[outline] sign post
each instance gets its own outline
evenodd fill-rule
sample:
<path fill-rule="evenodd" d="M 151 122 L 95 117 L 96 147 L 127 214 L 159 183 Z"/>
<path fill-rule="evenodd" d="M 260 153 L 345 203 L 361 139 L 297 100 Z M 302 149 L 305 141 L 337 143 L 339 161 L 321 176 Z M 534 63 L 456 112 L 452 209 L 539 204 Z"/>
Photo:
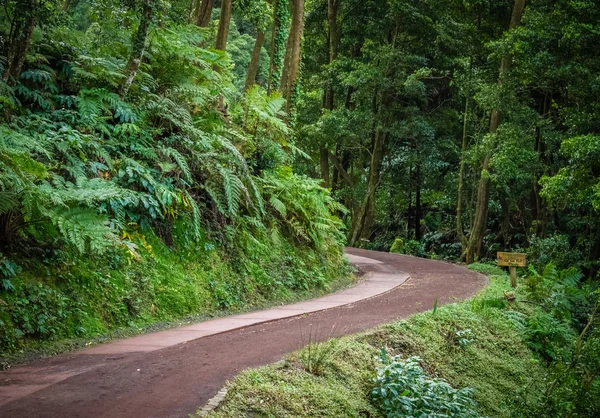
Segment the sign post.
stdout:
<path fill-rule="evenodd" d="M 522 253 L 497 252 L 497 266 L 509 266 L 511 287 L 515 288 L 517 286 L 516 271 L 517 267 L 526 267 L 526 254 Z"/>

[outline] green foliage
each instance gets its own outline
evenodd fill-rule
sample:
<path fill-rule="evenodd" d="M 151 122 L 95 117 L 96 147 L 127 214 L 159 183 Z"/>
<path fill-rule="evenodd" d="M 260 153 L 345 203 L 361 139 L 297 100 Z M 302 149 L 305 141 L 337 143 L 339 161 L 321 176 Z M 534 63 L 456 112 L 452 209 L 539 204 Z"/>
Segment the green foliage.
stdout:
<path fill-rule="evenodd" d="M 472 397 L 472 390 L 468 388 L 457 390 L 442 379 L 431 378 L 427 376 L 419 364 L 421 358 L 412 356 L 406 359 L 396 356 L 389 358 L 382 348 L 381 363 L 377 370 L 377 376 L 375 380 L 375 387 L 372 392 L 372 396 L 375 403 L 383 412 L 385 417 L 402 417 L 406 416 L 417 417 L 443 416 L 464 417 L 476 417 L 480 416 L 475 412 L 475 403 Z"/>
<path fill-rule="evenodd" d="M 404 320 L 382 326 L 364 333 L 341 338 L 336 344 L 335 355 L 327 361 L 317 377 L 298 364 L 302 351 L 288 356 L 285 362 L 245 371 L 228 384 L 229 391 L 226 398 L 212 414 L 217 418 L 255 414 L 260 416 L 335 417 L 385 416 L 380 402 L 374 403 L 371 393 L 375 387 L 385 387 L 374 382 L 376 368 L 384 370 L 385 366 L 379 360 L 384 347 L 388 365 L 391 358 L 406 359 L 417 356 L 421 359 L 410 367 L 418 379 L 410 379 L 409 391 L 423 386 L 413 384 L 419 381 L 430 387 L 430 382 L 444 380 L 451 388 L 443 386 L 439 392 L 459 392 L 455 388 L 473 388 L 463 404 L 478 416 L 510 417 L 543 415 L 547 378 L 549 370 L 526 345 L 517 325 L 509 320 L 511 309 L 504 305 L 498 306 L 485 301 L 503 300 L 503 292 L 509 288 L 506 277 L 491 279 L 491 285 L 472 300 L 437 308 L 435 315 L 430 312 L 414 315 Z M 468 339 L 473 341 L 462 348 L 456 343 L 449 343 L 447 336 L 449 330 L 471 330 Z M 442 399 L 406 395 L 406 405 L 423 405 L 426 401 L 437 406 Z M 408 368 L 400 365 L 407 360 L 398 360 L 389 372 L 394 375 L 393 367 L 401 367 L 400 377 L 407 377 Z M 386 399 L 393 399 L 393 392 L 386 391 Z"/>
<path fill-rule="evenodd" d="M 410 240 L 406 241 L 401 238 L 396 238 L 393 243 L 390 249 L 390 252 L 394 253 L 411 255 L 420 257 L 424 257 L 426 254 L 424 245 L 418 241 L 414 240 Z"/>
<path fill-rule="evenodd" d="M 404 240 L 401 238 L 396 238 L 393 243 L 390 249 L 390 252 L 393 253 L 404 254 L 404 250 L 405 244 Z"/>
<path fill-rule="evenodd" d="M 96 1 L 67 2 L 60 7 L 32 5 L 36 28 L 26 49 L 10 36 L 12 15 L 18 2 L 8 1 L 0 16 L 2 46 L 1 73 L 14 45 L 25 58 L 19 76 L 0 84 L 0 312 L 2 351 L 14 352 L 39 342 L 97 335 L 121 327 L 219 310 L 238 309 L 312 291 L 325 291 L 337 276 L 349 273 L 341 254 L 344 237 L 336 215 L 344 211 L 316 181 L 292 172 L 294 159 L 308 157 L 297 148 L 283 112 L 284 100 L 257 87 L 244 94 L 236 90 L 246 65 L 238 65 L 251 49 L 255 39 L 232 24 L 229 55 L 210 49 L 211 31 L 185 24 L 182 3 L 150 2 L 150 17 L 141 2 Z M 263 0 L 235 2 L 237 14 L 265 32 L 271 20 L 271 5 Z M 137 36 L 144 24 L 149 25 L 147 38 Z M 132 69 L 139 57 L 139 68 Z"/>

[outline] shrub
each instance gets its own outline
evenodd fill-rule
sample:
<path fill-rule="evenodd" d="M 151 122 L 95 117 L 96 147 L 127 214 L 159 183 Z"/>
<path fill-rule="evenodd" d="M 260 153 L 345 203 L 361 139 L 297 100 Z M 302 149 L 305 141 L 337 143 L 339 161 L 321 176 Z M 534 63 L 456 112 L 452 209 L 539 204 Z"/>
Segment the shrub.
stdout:
<path fill-rule="evenodd" d="M 372 396 L 373 400 L 386 417 L 423 417 L 442 416 L 465 417 L 477 417 L 472 388 L 455 389 L 442 379 L 427 377 L 419 364 L 419 357 L 410 357 L 405 360 L 398 356 L 388 359 L 385 350 L 382 350 L 381 365 L 378 369 Z"/>
<path fill-rule="evenodd" d="M 426 255 L 424 246 L 421 242 L 414 240 L 410 240 L 406 241 L 402 238 L 396 238 L 393 243 L 390 249 L 391 254 L 392 253 L 404 254 L 422 257 Z"/>
<path fill-rule="evenodd" d="M 403 239 L 401 238 L 396 238 L 393 243 L 390 249 L 390 252 L 393 253 L 403 254 L 404 252 L 404 247 L 405 243 Z"/>

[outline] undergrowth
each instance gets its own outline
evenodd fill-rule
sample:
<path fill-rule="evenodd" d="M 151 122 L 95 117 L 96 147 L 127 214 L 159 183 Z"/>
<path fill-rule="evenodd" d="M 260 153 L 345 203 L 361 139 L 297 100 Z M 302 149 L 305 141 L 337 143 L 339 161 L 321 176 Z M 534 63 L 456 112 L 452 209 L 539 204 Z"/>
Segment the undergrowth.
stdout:
<path fill-rule="evenodd" d="M 335 354 L 320 363 L 319 372 L 315 374 L 302 365 L 302 351 L 289 355 L 284 362 L 256 369 L 247 370 L 228 384 L 229 390 L 225 400 L 211 416 L 216 417 L 280 417 L 284 416 L 305 417 L 380 417 L 384 413 L 372 402 L 371 395 L 380 352 L 382 348 L 391 356 L 406 358 L 418 356 L 420 365 L 428 377 L 443 379 L 458 390 L 465 388 L 472 388 L 477 412 L 480 416 L 501 417 L 525 416 L 543 402 L 548 371 L 543 362 L 525 343 L 519 329 L 511 319 L 511 312 L 531 307 L 511 305 L 503 297 L 509 286 L 506 274 L 500 270 L 485 267 L 491 275 L 490 285 L 476 297 L 459 303 L 437 308 L 434 312 L 420 313 L 401 321 L 381 326 L 371 331 L 339 339 L 335 344 Z"/>
<path fill-rule="evenodd" d="M 65 251 L 49 251 L 40 259 L 18 260 L 25 268 L 11 280 L 12 290 L 0 294 L 0 364 L 6 367 L 12 363 L 109 340 L 113 337 L 122 337 L 231 313 L 263 308 L 277 302 L 288 302 L 319 295 L 351 283 L 350 266 L 344 263 L 339 253 L 330 252 L 324 255 L 309 248 L 296 247 L 287 242 L 277 247 L 270 248 L 268 254 L 237 252 L 234 256 L 208 241 L 187 251 L 171 249 L 155 236 L 149 234 L 140 245 L 141 260 L 135 261 L 124 251 L 113 251 L 101 256 L 82 257 Z"/>

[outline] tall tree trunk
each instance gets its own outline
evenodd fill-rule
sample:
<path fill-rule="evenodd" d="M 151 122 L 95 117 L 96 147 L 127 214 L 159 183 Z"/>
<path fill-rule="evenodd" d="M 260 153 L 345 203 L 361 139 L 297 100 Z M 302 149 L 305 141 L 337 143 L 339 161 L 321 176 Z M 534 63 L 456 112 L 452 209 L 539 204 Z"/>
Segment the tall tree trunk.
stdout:
<path fill-rule="evenodd" d="M 467 142 L 467 130 L 470 95 L 469 97 L 470 92 L 467 92 L 467 96 L 465 101 L 465 105 L 463 125 L 460 166 L 459 170 L 458 183 L 457 208 L 456 219 L 456 225 L 457 235 L 460 240 L 463 254 L 466 250 L 467 242 L 463 227 L 463 216 L 464 182 L 466 160 Z"/>
<path fill-rule="evenodd" d="M 279 84 L 279 89 L 285 99 L 287 95 L 287 89 L 290 71 L 291 59 L 292 52 L 293 46 L 293 35 L 292 35 L 295 30 L 295 23 L 293 19 L 292 19 L 289 33 L 287 38 L 286 45 L 285 53 L 283 61 L 283 66 L 281 74 L 281 78 Z"/>
<path fill-rule="evenodd" d="M 492 149 L 489 149 L 486 154 L 482 165 L 481 176 L 477 190 L 477 195 L 475 215 L 472 229 L 470 234 L 466 252 L 466 262 L 471 263 L 481 257 L 481 252 L 487 221 L 487 215 L 489 203 L 490 188 L 489 169 L 489 165 L 492 154 Z M 515 0 L 511 17 L 509 28 L 510 31 L 520 25 L 525 5 L 525 0 Z M 499 109 L 493 109 L 491 115 L 489 132 L 493 134 L 497 131 L 501 121 L 501 115 Z M 511 57 L 508 55 L 502 56 L 499 74 L 499 84 L 501 84 L 503 75 L 510 67 L 510 63 Z"/>
<path fill-rule="evenodd" d="M 145 51 L 147 38 L 152 21 L 154 8 L 153 7 L 153 0 L 144 0 L 142 6 L 142 14 L 139 26 L 133 42 L 132 51 L 125 70 L 125 78 L 121 86 L 121 96 L 127 95 L 129 89 L 133 83 L 142 61 Z"/>
<path fill-rule="evenodd" d="M 292 100 L 296 84 L 300 72 L 301 52 L 301 44 L 304 28 L 304 0 L 293 0 L 292 23 L 292 28 L 289 37 L 288 47 L 290 49 L 288 70 L 284 84 L 282 79 L 281 91 L 286 99 L 286 110 L 288 114 L 293 106 Z"/>
<path fill-rule="evenodd" d="M 284 40 L 288 40 L 289 22 L 290 18 L 289 13 L 289 4 L 288 0 L 275 0 L 273 8 L 273 24 L 270 51 L 269 77 L 267 89 L 268 95 L 274 90 L 279 90 L 279 84 L 282 74 L 282 66 L 284 62 L 286 51 Z"/>
<path fill-rule="evenodd" d="M 200 8 L 198 13 L 196 22 L 198 26 L 203 27 L 208 27 L 212 17 L 212 11 L 214 3 L 214 0 L 202 0 L 202 4 Z"/>
<path fill-rule="evenodd" d="M 329 62 L 330 66 L 337 58 L 338 52 L 338 31 L 337 18 L 340 0 L 328 0 L 328 28 Z M 334 92 L 332 80 L 330 80 L 327 95 L 327 101 L 326 106 L 328 110 L 333 110 L 334 106 Z"/>
<path fill-rule="evenodd" d="M 473 64 L 473 54 L 471 50 L 469 61 L 469 73 L 468 78 L 464 112 L 463 117 L 463 124 L 460 165 L 458 183 L 457 203 L 456 224 L 457 235 L 461 243 L 461 259 L 465 253 L 466 255 L 467 242 L 467 238 L 464 232 L 463 223 L 463 211 L 464 189 L 464 182 L 466 159 L 466 155 L 468 143 L 468 123 L 471 94 L 471 83 Z"/>
<path fill-rule="evenodd" d="M 262 31 L 258 31 L 257 35 L 250 61 L 249 68 L 247 76 L 244 90 L 248 90 L 252 86 L 255 84 L 260 65 L 260 58 L 261 52 L 265 37 L 265 33 Z"/>
<path fill-rule="evenodd" d="M 338 43 L 337 24 L 337 15 L 339 3 L 339 0 L 328 0 L 328 13 L 327 17 L 328 21 L 328 36 L 329 58 L 329 64 L 330 64 L 337 59 Z M 330 183 L 329 174 L 328 148 L 326 142 L 322 141 L 320 144 L 320 160 L 321 174 L 325 187 L 333 187 L 333 183 Z M 334 91 L 331 79 L 330 84 L 326 90 L 325 94 L 324 107 L 330 111 L 334 109 Z M 337 177 L 336 170 L 334 166 L 334 177 Z"/>
<path fill-rule="evenodd" d="M 218 50 L 225 51 L 227 44 L 229 30 L 231 18 L 232 4 L 232 0 L 222 0 L 221 7 L 219 23 L 216 42 L 216 49 Z"/>
<path fill-rule="evenodd" d="M 6 66 L 1 79 L 9 85 L 14 85 L 19 78 L 25 59 L 30 47 L 34 28 L 37 20 L 38 6 L 34 0 L 21 0 L 16 2 L 13 20 L 11 24 L 8 40 Z"/>

